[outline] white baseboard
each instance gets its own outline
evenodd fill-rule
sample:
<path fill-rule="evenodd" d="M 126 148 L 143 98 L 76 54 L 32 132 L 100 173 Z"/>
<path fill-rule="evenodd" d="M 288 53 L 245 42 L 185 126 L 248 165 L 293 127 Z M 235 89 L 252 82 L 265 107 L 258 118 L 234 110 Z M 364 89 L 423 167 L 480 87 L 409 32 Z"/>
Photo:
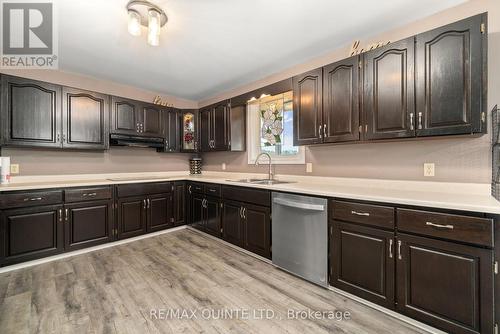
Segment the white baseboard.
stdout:
<path fill-rule="evenodd" d="M 35 260 L 29 261 L 0 268 L 0 273 L 10 272 L 11 271 L 29 267 L 45 263 L 62 259 L 103 249 L 132 242 L 139 240 L 157 236 L 162 234 L 169 233 L 184 229 L 187 227 L 185 226 L 180 226 L 169 229 L 150 233 L 143 235 L 122 240 L 119 240 L 100 245 L 90 247 L 83 249 L 60 254 Z"/>

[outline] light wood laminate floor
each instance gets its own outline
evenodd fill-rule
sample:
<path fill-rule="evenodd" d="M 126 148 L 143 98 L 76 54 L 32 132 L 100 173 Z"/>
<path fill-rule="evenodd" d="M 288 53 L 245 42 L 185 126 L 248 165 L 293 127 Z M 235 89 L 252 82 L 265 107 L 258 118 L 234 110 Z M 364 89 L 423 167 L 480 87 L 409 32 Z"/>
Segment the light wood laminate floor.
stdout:
<path fill-rule="evenodd" d="M 0 333 L 234 333 L 422 333 L 416 328 L 326 289 L 315 286 L 248 255 L 190 230 L 185 229 L 174 232 L 11 272 L 0 274 Z M 350 320 L 330 320 L 327 312 L 322 319 L 288 319 L 288 310 L 309 311 L 350 311 Z M 181 316 L 190 317 L 189 309 L 197 313 L 195 319 L 172 319 L 159 311 L 186 310 Z M 275 316 L 270 320 L 259 319 L 261 309 Z M 220 310 L 227 310 L 225 316 L 234 319 L 205 319 L 211 316 L 220 317 Z M 159 319 L 151 316 L 151 310 L 156 311 Z"/>

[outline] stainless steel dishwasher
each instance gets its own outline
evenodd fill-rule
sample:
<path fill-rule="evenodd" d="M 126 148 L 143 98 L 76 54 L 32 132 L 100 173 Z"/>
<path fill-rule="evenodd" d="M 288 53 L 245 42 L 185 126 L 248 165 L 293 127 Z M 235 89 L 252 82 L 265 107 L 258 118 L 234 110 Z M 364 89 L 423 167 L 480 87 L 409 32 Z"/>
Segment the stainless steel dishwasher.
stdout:
<path fill-rule="evenodd" d="M 272 192 L 272 260 L 275 265 L 307 280 L 322 286 L 327 286 L 328 254 L 327 200 L 323 198 L 311 197 L 283 193 Z"/>

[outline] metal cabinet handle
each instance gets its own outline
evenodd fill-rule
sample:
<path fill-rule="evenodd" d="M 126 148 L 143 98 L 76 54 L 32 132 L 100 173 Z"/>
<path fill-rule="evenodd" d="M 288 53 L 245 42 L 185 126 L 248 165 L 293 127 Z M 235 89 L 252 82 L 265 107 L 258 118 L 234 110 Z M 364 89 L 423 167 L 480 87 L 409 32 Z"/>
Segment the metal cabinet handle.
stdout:
<path fill-rule="evenodd" d="M 147 208 L 150 208 L 150 200 L 148 197 L 147 202 Z"/>
<path fill-rule="evenodd" d="M 401 260 L 402 260 L 401 248 L 401 244 L 402 244 L 401 240 L 398 240 L 398 259 Z"/>
<path fill-rule="evenodd" d="M 60 135 L 58 132 L 56 142 L 60 142 Z"/>
<path fill-rule="evenodd" d="M 192 186 L 190 185 L 189 184 L 188 189 L 189 194 L 192 194 Z"/>
<path fill-rule="evenodd" d="M 84 192 L 83 197 L 93 197 L 97 195 L 97 193 L 93 192 L 95 193 L 85 193 Z"/>
<path fill-rule="evenodd" d="M 143 209 L 146 209 L 146 201 L 144 198 L 143 203 Z"/>
<path fill-rule="evenodd" d="M 430 226 L 438 228 L 453 229 L 454 229 L 454 226 L 452 225 L 445 225 L 437 224 L 430 222 L 426 222 L 426 226 Z"/>
<path fill-rule="evenodd" d="M 62 138 L 63 136 L 63 142 L 66 142 L 66 134 L 63 134 Z"/>
<path fill-rule="evenodd" d="M 65 212 L 65 221 L 68 222 L 69 218 L 68 210 L 66 207 Z"/>
<path fill-rule="evenodd" d="M 419 112 L 418 115 L 418 129 L 422 129 L 422 112 Z"/>
<path fill-rule="evenodd" d="M 393 239 L 389 239 L 389 258 L 393 258 Z"/>
<path fill-rule="evenodd" d="M 242 210 L 243 212 L 243 207 L 240 207 L 239 214 L 241 219 L 242 217 L 243 219 L 243 215 Z"/>
<path fill-rule="evenodd" d="M 247 210 L 244 206 L 243 211 L 243 219 L 246 219 L 246 210 Z"/>
<path fill-rule="evenodd" d="M 209 192 L 216 192 L 216 189 L 209 189 Z"/>
<path fill-rule="evenodd" d="M 320 125 L 318 129 L 319 137 L 320 138 L 322 138 L 322 125 Z"/>
<path fill-rule="evenodd" d="M 63 218 L 62 209 L 59 209 L 59 222 L 62 222 Z"/>
<path fill-rule="evenodd" d="M 34 197 L 32 198 L 26 198 L 22 201 L 40 201 L 44 199 L 41 197 Z"/>
<path fill-rule="evenodd" d="M 327 126 L 325 123 L 323 126 L 323 138 L 326 138 L 327 136 Z"/>
<path fill-rule="evenodd" d="M 410 130 L 414 130 L 414 114 L 412 113 L 410 113 Z"/>
<path fill-rule="evenodd" d="M 352 214 L 360 216 L 370 216 L 370 213 L 364 212 L 359 212 L 352 210 L 351 213 Z"/>

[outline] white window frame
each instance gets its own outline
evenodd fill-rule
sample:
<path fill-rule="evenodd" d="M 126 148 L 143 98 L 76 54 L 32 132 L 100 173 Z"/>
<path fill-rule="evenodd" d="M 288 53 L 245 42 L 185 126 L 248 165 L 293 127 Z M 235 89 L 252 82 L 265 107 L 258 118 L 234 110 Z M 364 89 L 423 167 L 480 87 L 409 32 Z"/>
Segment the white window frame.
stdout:
<path fill-rule="evenodd" d="M 247 124 L 247 148 L 248 164 L 255 164 L 256 157 L 261 153 L 260 144 L 260 135 L 261 131 L 260 122 L 259 108 L 253 106 L 258 106 L 258 104 L 247 104 L 246 112 Z M 291 156 L 278 156 L 271 154 L 273 164 L 305 164 L 305 146 L 299 146 L 299 151 L 297 155 Z"/>

